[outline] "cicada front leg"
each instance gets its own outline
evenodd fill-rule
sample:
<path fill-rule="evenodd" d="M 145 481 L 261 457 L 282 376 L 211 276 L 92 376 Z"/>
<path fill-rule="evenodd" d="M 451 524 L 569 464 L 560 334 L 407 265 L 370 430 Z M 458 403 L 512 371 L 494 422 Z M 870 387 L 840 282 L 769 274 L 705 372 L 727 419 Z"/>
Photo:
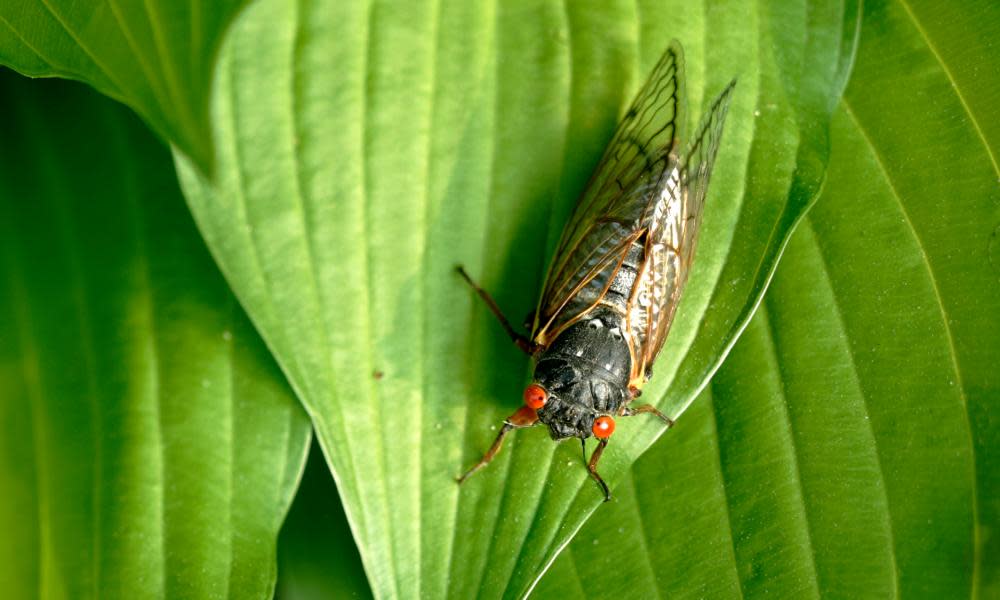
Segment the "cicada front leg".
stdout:
<path fill-rule="evenodd" d="M 596 467 L 608 443 L 608 438 L 598 439 L 598 445 L 591 456 L 587 466 L 591 476 L 601 487 L 605 497 L 604 502 L 610 501 L 611 497 L 609 488 L 597 471 Z"/>
<path fill-rule="evenodd" d="M 527 354 L 532 355 L 539 349 L 539 345 L 535 343 L 524 335 L 515 331 L 509 321 L 489 293 L 474 282 L 461 265 L 457 265 L 456 270 L 463 278 L 477 293 L 486 303 L 491 312 L 496 316 L 503 328 L 518 348 Z"/>
<path fill-rule="evenodd" d="M 511 430 L 530 427 L 538 424 L 538 417 L 536 411 L 528 406 L 524 406 L 519 409 L 509 417 L 505 421 L 492 445 L 480 460 L 462 475 L 456 478 L 457 482 L 461 484 L 473 474 L 487 465 L 501 449 L 504 438 Z"/>

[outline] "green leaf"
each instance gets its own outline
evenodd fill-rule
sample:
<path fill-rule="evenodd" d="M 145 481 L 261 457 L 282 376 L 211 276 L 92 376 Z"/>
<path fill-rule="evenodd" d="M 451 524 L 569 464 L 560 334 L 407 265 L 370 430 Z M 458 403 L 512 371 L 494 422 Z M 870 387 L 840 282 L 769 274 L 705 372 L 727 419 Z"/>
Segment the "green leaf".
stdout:
<path fill-rule="evenodd" d="M 279 575 L 275 597 L 281 600 L 292 600 L 340 598 L 368 598 L 372 596 L 343 508 L 338 500 L 338 492 L 318 444 L 313 444 L 308 463 L 299 489 L 279 536 L 278 555 Z"/>
<path fill-rule="evenodd" d="M 0 73 L 0 103 L 5 116 L 0 145 L 0 490 L 0 586 L 8 597 L 267 597 L 275 585 L 275 540 L 304 465 L 310 424 L 206 251 L 180 195 L 168 152 L 130 112 L 73 82 L 32 82 L 7 71 Z"/>
<path fill-rule="evenodd" d="M 492 467 L 459 490 L 452 478 L 486 449 L 502 419 L 517 406 L 528 365 L 453 272 L 454 263 L 463 262 L 516 318 L 536 302 L 547 254 L 631 94 L 673 36 L 686 44 L 691 107 L 704 107 L 734 74 L 740 78 L 711 192 L 695 271 L 648 397 L 676 416 L 708 378 L 756 306 L 787 236 L 821 184 L 827 152 L 826 119 L 837 99 L 851 52 L 856 13 L 837 2 L 792 6 L 779 2 L 701 6 L 689 2 L 584 4 L 534 1 L 442 4 L 422 2 L 362 5 L 324 1 L 298 6 L 275 0 L 261 0 L 241 15 L 223 48 L 213 103 L 218 168 L 212 180 L 199 176 L 183 156 L 176 157 L 186 196 L 209 246 L 309 412 L 335 477 L 376 596 L 514 596 L 524 594 L 602 498 L 580 463 L 578 446 L 554 446 L 541 429 L 519 433 Z M 662 429 L 650 421 L 623 424 L 601 468 L 612 486 Z"/>
<path fill-rule="evenodd" d="M 1000 221 L 1000 190 L 996 154 L 1000 108 L 983 91 L 1000 89 L 1000 60 L 988 47 L 1000 32 L 1000 11 L 994 2 L 959 8 L 932 2 L 866 4 L 859 51 L 850 85 L 833 122 L 833 146 L 826 190 L 793 237 L 762 308 L 697 405 L 666 438 L 636 463 L 620 504 L 588 523 L 539 586 L 538 597 L 553 597 L 575 587 L 594 596 L 736 597 L 769 594 L 785 597 L 998 597 L 1000 587 L 1000 491 L 1000 423 L 993 417 L 1000 408 L 1000 267 L 990 253 Z"/>
<path fill-rule="evenodd" d="M 209 118 L 209 96 L 217 48 L 231 19 L 244 4 L 244 0 L 225 0 L 176 2 L 172 0 L 73 2 L 62 0 L 7 0 L 0 5 L 0 63 L 32 77 L 65 77 L 85 82 L 101 92 L 130 106 L 160 135 L 189 155 L 204 171 L 211 168 L 212 148 Z"/>

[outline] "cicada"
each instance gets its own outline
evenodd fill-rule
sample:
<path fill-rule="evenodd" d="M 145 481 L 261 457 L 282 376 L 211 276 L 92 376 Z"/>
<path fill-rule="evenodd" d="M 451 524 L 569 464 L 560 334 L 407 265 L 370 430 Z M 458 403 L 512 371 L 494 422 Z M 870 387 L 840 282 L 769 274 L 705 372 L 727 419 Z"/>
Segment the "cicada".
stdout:
<path fill-rule="evenodd" d="M 673 40 L 618 125 L 614 135 L 563 231 L 530 325 L 530 337 L 517 333 L 487 292 L 474 283 L 460 266 L 458 271 L 482 297 L 515 343 L 534 358 L 534 377 L 523 393 L 524 405 L 505 420 L 496 439 L 482 459 L 458 479 L 459 484 L 490 462 L 511 430 L 545 424 L 554 440 L 579 438 L 583 445 L 591 435 L 599 441 L 586 466 L 608 501 L 611 494 L 596 467 L 615 429 L 615 419 L 645 413 L 658 417 L 671 427 L 674 421 L 651 405 L 631 406 L 653 374 L 651 369 L 666 339 L 692 263 L 707 190 L 735 80 L 722 91 L 688 142 L 684 137 L 685 97 L 682 48 Z"/>

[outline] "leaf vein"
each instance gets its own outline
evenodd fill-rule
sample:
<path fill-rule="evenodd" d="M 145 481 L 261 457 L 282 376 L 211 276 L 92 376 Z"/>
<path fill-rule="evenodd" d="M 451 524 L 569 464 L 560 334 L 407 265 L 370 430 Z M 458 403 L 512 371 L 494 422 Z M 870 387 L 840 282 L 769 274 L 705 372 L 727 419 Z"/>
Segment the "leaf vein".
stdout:
<path fill-rule="evenodd" d="M 158 14 L 154 4 L 151 4 L 150 0 L 144 0 L 143 5 L 151 28 L 159 62 L 162 68 L 168 96 L 171 97 L 178 116 L 181 121 L 192 135 L 199 130 L 190 112 L 190 105 L 185 99 L 181 84 L 176 73 L 168 44 L 168 36 L 164 35 L 162 21 Z"/>
<path fill-rule="evenodd" d="M 627 478 L 631 485 L 633 494 L 636 504 L 635 513 L 640 533 L 639 540 L 642 547 L 641 553 L 647 570 L 648 570 L 653 583 L 653 588 L 656 593 L 656 598 L 663 598 L 658 579 L 649 551 L 650 546 L 649 539 L 649 534 L 645 525 L 645 518 L 643 514 L 643 506 L 639 501 L 639 493 L 635 475 L 632 473 Z"/>
<path fill-rule="evenodd" d="M 51 4 L 51 0 L 41 0 L 41 4 L 46 10 L 56 21 L 91 61 L 95 66 L 101 72 L 107 77 L 109 82 L 117 88 L 117 91 L 123 95 L 124 89 L 112 74 L 110 70 L 98 60 L 96 56 L 82 41 L 74 30 L 72 30 L 59 14 L 57 14 Z"/>
<path fill-rule="evenodd" d="M 837 324 L 847 342 L 845 343 L 853 380 L 861 396 L 861 403 L 860 407 L 864 414 L 864 421 L 871 437 L 878 467 L 879 483 L 878 487 L 882 492 L 886 527 L 889 534 L 891 547 L 890 558 L 892 564 L 893 580 L 893 598 L 899 598 L 899 569 L 896 556 L 896 540 L 892 521 L 884 468 L 881 453 L 868 408 L 868 400 L 862 385 L 853 348 L 848 337 L 844 317 L 829 270 L 826 257 L 823 253 L 821 248 L 817 248 L 817 253 L 820 258 L 820 273 L 826 281 L 831 293 L 830 298 Z M 800 225 L 806 230 L 814 231 L 811 222 L 808 218 Z"/>
<path fill-rule="evenodd" d="M 366 339 L 373 340 L 375 331 L 371 305 L 371 291 L 376 280 L 375 263 L 372 258 L 371 234 L 374 229 L 369 205 L 371 201 L 370 191 L 373 174 L 371 166 L 370 121 L 367 109 L 372 97 L 374 55 L 375 47 L 371 34 L 375 27 L 376 4 L 368 4 L 364 46 L 366 60 L 360 72 L 369 74 L 362 83 L 362 113 L 361 117 L 362 149 L 362 230 L 364 253 L 365 292 L 361 304 L 364 308 Z M 376 486 L 381 488 L 381 496 L 376 503 L 381 509 L 384 528 L 381 533 L 388 538 L 384 548 L 388 564 L 396 565 L 394 534 L 396 529 L 391 526 L 390 517 L 384 511 L 388 509 L 390 494 L 385 460 L 387 440 L 383 426 L 384 416 L 378 390 L 372 377 L 365 377 L 372 408 L 373 427 L 380 440 L 374 445 L 375 469 L 378 473 Z M 386 580 L 390 587 L 386 595 L 390 597 L 400 597 L 397 578 L 398 570 L 394 568 Z M 364 343 L 369 373 L 375 359 L 373 345 Z M 366 527 L 368 535 L 372 536 L 372 530 Z"/>
<path fill-rule="evenodd" d="M 429 281 L 429 229 L 431 206 L 431 173 L 434 163 L 432 159 L 433 154 L 437 100 L 440 83 L 438 79 L 437 61 L 441 43 L 440 38 L 442 11 L 440 1 L 436 0 L 433 5 L 432 31 L 430 35 L 432 42 L 429 60 L 431 89 L 426 110 L 428 123 L 423 172 L 424 181 L 421 212 L 423 221 L 419 229 L 422 233 L 420 268 L 421 275 L 419 288 L 421 297 L 421 331 L 418 342 L 421 346 L 419 351 L 420 365 L 419 369 L 421 398 L 417 415 L 420 420 L 413 428 L 418 434 L 418 446 L 422 448 L 423 424 L 429 420 L 425 416 L 430 395 L 428 378 L 427 357 L 429 347 L 430 325 L 430 311 L 428 287 Z M 419 477 L 424 459 L 424 454 L 422 450 L 419 454 L 421 467 L 417 469 L 418 477 L 417 486 L 420 491 L 417 495 L 418 537 L 423 530 L 423 487 L 425 480 Z M 414 561 L 418 566 L 417 572 L 418 580 L 417 589 L 420 596 L 426 596 L 427 592 L 423 589 L 423 546 L 419 539 L 416 548 L 418 555 Z M 443 552 L 446 556 L 444 564 L 450 564 L 454 548 L 450 544 Z M 451 496 L 453 506 L 457 507 L 457 492 Z"/>
<path fill-rule="evenodd" d="M 38 348 L 34 341 L 30 300 L 26 296 L 24 273 L 16 266 L 24 263 L 10 244 L 4 243 L 3 247 L 10 290 L 10 297 L 16 324 L 16 337 L 20 348 L 21 368 L 28 404 L 28 417 L 31 422 L 30 431 L 35 468 L 30 469 L 36 494 L 35 511 L 37 522 L 37 583 L 38 597 L 43 598 L 52 594 L 46 583 L 52 576 L 48 571 L 52 570 L 48 556 L 52 545 L 51 534 L 51 494 L 47 481 L 49 459 L 47 454 L 42 410 L 46 404 L 44 387 L 38 376 L 39 368 Z M 8 230 L 2 238 L 9 240 L 13 239 Z M 0 219 L 0 224 L 6 224 L 7 219 Z"/>
<path fill-rule="evenodd" d="M 914 26 L 926 43 L 928 47 L 945 74 L 958 99 L 985 148 L 987 154 L 990 159 L 995 174 L 1000 176 L 1000 168 L 984 133 L 979 123 L 967 102 L 951 71 L 928 34 L 919 21 L 906 0 L 898 0 Z"/>
<path fill-rule="evenodd" d="M 225 349 L 226 385 L 226 401 L 219 403 L 228 409 L 229 413 L 226 417 L 228 427 L 219 427 L 226 435 L 228 466 L 225 480 L 228 516 L 228 556 L 229 568 L 222 583 L 223 589 L 222 597 L 231 597 L 231 591 L 236 562 L 236 528 L 232 519 L 235 512 L 236 496 L 234 491 L 237 465 L 236 454 L 237 421 L 239 412 L 237 406 L 235 345 L 233 340 L 234 334 L 236 314 L 239 309 L 231 295 L 226 304 L 226 313 L 229 335 L 222 335 Z"/>
<path fill-rule="evenodd" d="M 730 543 L 730 554 L 738 590 L 741 599 L 746 597 L 743 580 L 737 560 L 736 538 L 732 526 L 732 509 L 729 494 L 729 488 L 726 484 L 726 475 L 723 467 L 722 446 L 719 434 L 719 421 L 718 412 L 715 406 L 713 393 L 711 410 L 712 418 L 712 434 L 716 448 L 715 457 L 715 465 L 718 475 L 718 480 L 722 486 L 721 494 L 726 521 L 726 529 Z"/>
<path fill-rule="evenodd" d="M 777 338 L 774 324 L 771 318 L 766 303 L 759 308 L 758 316 L 763 319 L 767 327 L 766 332 L 769 354 L 775 368 L 780 397 L 777 403 L 781 406 L 782 423 L 786 429 L 787 436 L 786 440 L 791 452 L 791 460 L 794 470 L 798 504 L 800 509 L 810 562 L 811 580 L 817 599 L 823 595 L 819 587 L 816 554 L 812 533 L 812 525 L 806 500 L 807 495 L 804 487 L 797 443 L 795 437 L 795 431 L 788 406 L 788 398 L 785 377 L 777 350 Z"/>
<path fill-rule="evenodd" d="M 28 41 L 1 13 L 0 16 L 0 21 L 22 44 L 22 45 L 50 67 L 57 72 L 62 71 L 51 60 L 43 55 L 39 49 L 30 43 Z"/>
<path fill-rule="evenodd" d="M 972 420 L 969 410 L 964 382 L 959 364 L 951 326 L 934 272 L 924 244 L 909 214 L 884 161 L 872 139 L 851 107 L 848 99 L 845 95 L 842 100 L 846 113 L 851 119 L 865 142 L 871 150 L 871 154 L 890 190 L 893 198 L 898 205 L 902 216 L 920 252 L 922 263 L 927 273 L 938 307 L 956 380 L 959 396 L 963 409 L 969 441 L 969 450 L 972 463 L 971 476 L 973 531 L 973 568 L 972 581 L 974 585 L 979 579 L 979 571 L 982 561 L 981 551 L 982 547 L 979 528 L 980 519 L 975 445 L 972 432 Z"/>
<path fill-rule="evenodd" d="M 158 109 L 163 110 L 163 105 L 160 97 L 164 92 L 159 80 L 155 75 L 155 71 L 146 59 L 130 29 L 127 27 L 119 5 L 116 0 L 107 0 L 109 8 L 119 30 L 126 41 L 132 54 L 139 65 L 153 93 L 152 98 Z"/>
<path fill-rule="evenodd" d="M 123 195 L 131 209 L 135 236 L 138 280 L 139 289 L 146 313 L 148 335 L 147 348 L 150 353 L 149 375 L 151 387 L 149 399 L 154 406 L 154 431 L 150 436 L 158 457 L 159 484 L 155 489 L 160 530 L 158 544 L 162 593 L 167 596 L 167 587 L 169 580 L 167 542 L 168 519 L 166 511 L 167 448 L 164 442 L 164 401 L 161 384 L 161 368 L 162 353 L 159 346 L 161 339 L 158 330 L 155 288 L 152 283 L 151 258 L 148 246 L 146 242 L 145 215 L 138 191 L 133 189 L 135 181 L 126 176 L 124 183 Z M 119 143 L 115 149 L 120 153 L 125 152 Z M 128 159 L 124 156 L 119 164 L 127 164 Z"/>

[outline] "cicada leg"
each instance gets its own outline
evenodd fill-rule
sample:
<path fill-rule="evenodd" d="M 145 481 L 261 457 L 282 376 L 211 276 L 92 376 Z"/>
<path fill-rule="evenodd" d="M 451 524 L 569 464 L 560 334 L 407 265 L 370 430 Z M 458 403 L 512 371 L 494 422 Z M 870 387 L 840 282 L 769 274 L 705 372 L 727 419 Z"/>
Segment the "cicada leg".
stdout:
<path fill-rule="evenodd" d="M 505 421 L 492 445 L 479 462 L 473 466 L 461 476 L 456 478 L 457 482 L 461 484 L 473 474 L 487 465 L 501 449 L 503 441 L 508 432 L 512 430 L 534 426 L 538 423 L 538 417 L 536 411 L 530 407 L 524 406 L 519 409 L 509 417 Z"/>
<path fill-rule="evenodd" d="M 510 323 L 492 297 L 482 288 L 474 282 L 461 265 L 457 265 L 456 270 L 486 303 L 490 310 L 496 317 L 505 331 L 516 345 L 527 354 L 532 355 L 539 349 L 539 346 L 522 334 L 514 330 Z"/>
<path fill-rule="evenodd" d="M 609 488 L 597 471 L 596 466 L 602 455 L 604 450 L 608 443 L 608 438 L 603 439 L 599 439 L 598 446 L 592 454 L 587 466 L 591 475 L 601 487 L 605 496 L 604 502 L 610 501 L 611 497 Z"/>
<path fill-rule="evenodd" d="M 676 423 L 653 406 L 648 404 L 632 408 L 625 408 L 622 416 L 633 416 L 638 414 L 647 413 L 652 414 L 664 421 L 668 428 L 672 427 Z"/>

